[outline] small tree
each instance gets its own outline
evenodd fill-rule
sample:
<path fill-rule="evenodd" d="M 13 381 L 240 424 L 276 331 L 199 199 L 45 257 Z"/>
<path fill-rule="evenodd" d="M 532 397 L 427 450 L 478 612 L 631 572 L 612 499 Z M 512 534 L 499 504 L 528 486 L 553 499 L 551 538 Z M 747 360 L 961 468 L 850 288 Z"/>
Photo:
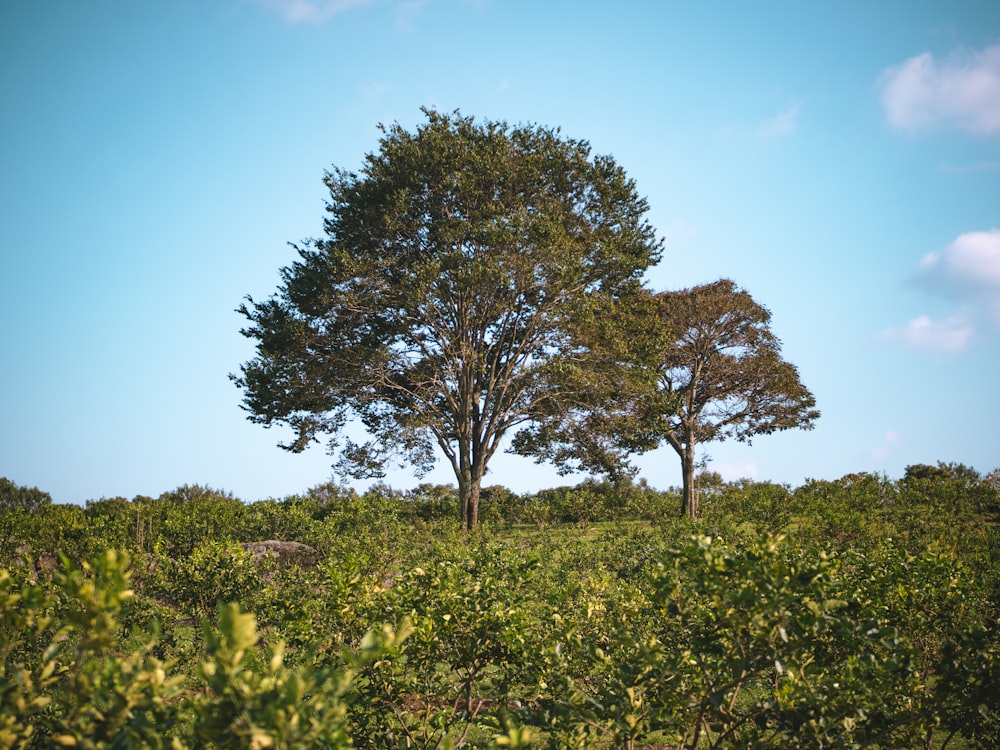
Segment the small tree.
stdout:
<path fill-rule="evenodd" d="M 593 378 L 578 377 L 588 347 L 579 327 L 593 310 L 609 309 L 641 290 L 640 275 L 659 258 L 660 246 L 644 216 L 647 206 L 621 168 L 609 157 L 592 157 L 587 143 L 562 138 L 557 131 L 534 126 L 518 127 L 425 111 L 429 121 L 412 134 L 397 125 L 384 129 L 379 151 L 368 155 L 359 175 L 336 169 L 325 177 L 330 192 L 324 238 L 298 248 L 301 259 L 283 271 L 278 295 L 265 302 L 250 301 L 239 310 L 252 323 L 243 333 L 257 342 L 257 354 L 235 378 L 252 422 L 291 425 L 296 439 L 282 447 L 299 452 L 322 434 L 330 435 L 330 452 L 340 454 L 339 471 L 354 478 L 382 477 L 387 461 L 401 457 L 420 475 L 431 468 L 436 448 L 448 459 L 458 481 L 462 522 L 470 529 L 478 523 L 480 482 L 502 439 L 566 403 L 586 411 Z M 359 445 L 343 435 L 351 420 L 361 421 L 371 439 Z"/>
<path fill-rule="evenodd" d="M 6 477 L 0 477 L 0 510 L 9 510 L 19 508 L 29 513 L 35 513 L 52 504 L 52 499 L 50 494 L 34 487 L 22 486 L 18 485 Z"/>
<path fill-rule="evenodd" d="M 681 291 L 660 293 L 660 317 L 671 333 L 671 341 L 661 357 L 659 393 L 676 396 L 674 412 L 658 417 L 656 432 L 680 456 L 683 476 L 682 514 L 697 518 L 698 504 L 694 480 L 697 444 L 732 438 L 748 443 L 754 436 L 794 428 L 810 429 L 819 416 L 813 395 L 801 384 L 797 369 L 780 357 L 780 343 L 770 330 L 770 312 L 727 278 Z"/>

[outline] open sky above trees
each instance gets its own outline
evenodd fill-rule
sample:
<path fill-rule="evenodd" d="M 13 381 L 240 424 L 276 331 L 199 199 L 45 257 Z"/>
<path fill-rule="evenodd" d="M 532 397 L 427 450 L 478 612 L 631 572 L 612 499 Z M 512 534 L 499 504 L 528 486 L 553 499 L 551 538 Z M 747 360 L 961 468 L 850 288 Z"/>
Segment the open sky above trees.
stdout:
<path fill-rule="evenodd" d="M 1000 5 L 993 1 L 845 3 L 817 10 L 800 3 L 730 3 L 702 8 L 674 2 L 503 2 L 499 0 L 234 0 L 58 2 L 0 6 L 0 353 L 0 476 L 49 491 L 57 503 L 162 492 L 190 482 L 223 488 L 246 500 L 291 494 L 329 479 L 331 460 L 319 446 L 300 456 L 275 447 L 286 435 L 249 423 L 228 375 L 253 353 L 235 309 L 247 293 L 264 300 L 278 286 L 278 269 L 295 259 L 286 243 L 321 234 L 324 200 L 323 172 L 334 165 L 353 170 L 378 143 L 378 122 L 416 126 L 423 106 L 478 117 L 557 127 L 615 158 L 650 203 L 649 219 L 665 239 L 663 261 L 647 275 L 651 287 L 665 291 L 730 277 L 773 313 L 772 329 L 823 413 L 814 430 L 706 446 L 714 469 L 728 479 L 745 477 L 791 483 L 867 470 L 899 477 L 908 464 L 955 461 L 987 471 L 1000 464 L 994 430 L 1000 411 L 1000 33 Z M 573 481 L 521 457 L 496 456 L 484 483 L 526 491 Z M 678 462 L 666 446 L 640 459 L 641 475 L 658 488 L 681 483 Z M 418 481 L 403 471 L 387 478 L 396 487 Z M 453 481 L 443 464 L 428 479 Z"/>

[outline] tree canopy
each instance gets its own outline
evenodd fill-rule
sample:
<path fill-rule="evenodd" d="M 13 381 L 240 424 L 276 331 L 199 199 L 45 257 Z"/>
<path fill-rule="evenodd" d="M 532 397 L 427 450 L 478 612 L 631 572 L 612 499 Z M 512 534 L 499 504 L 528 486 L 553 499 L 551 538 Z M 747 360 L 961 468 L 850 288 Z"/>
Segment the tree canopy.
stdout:
<path fill-rule="evenodd" d="M 609 156 L 593 156 L 588 144 L 539 125 L 517 126 L 425 110 L 427 121 L 410 133 L 398 124 L 383 128 L 378 150 L 367 155 L 358 174 L 335 168 L 324 179 L 329 192 L 324 237 L 301 243 L 298 261 L 282 270 L 278 292 L 263 303 L 249 299 L 239 310 L 251 323 L 242 333 L 257 342 L 256 354 L 235 377 L 251 420 L 268 426 L 283 424 L 292 427 L 296 438 L 282 447 L 298 452 L 325 434 L 344 475 L 377 478 L 392 459 L 408 462 L 419 475 L 431 467 L 437 450 L 450 463 L 459 485 L 462 520 L 469 529 L 478 522 L 479 488 L 488 463 L 506 436 L 574 403 L 576 415 L 589 414 L 596 381 L 602 379 L 584 325 L 640 293 L 642 272 L 660 258 L 660 244 L 645 217 L 647 205 L 621 167 Z M 350 421 L 359 421 L 368 434 L 354 441 L 344 431 Z"/>

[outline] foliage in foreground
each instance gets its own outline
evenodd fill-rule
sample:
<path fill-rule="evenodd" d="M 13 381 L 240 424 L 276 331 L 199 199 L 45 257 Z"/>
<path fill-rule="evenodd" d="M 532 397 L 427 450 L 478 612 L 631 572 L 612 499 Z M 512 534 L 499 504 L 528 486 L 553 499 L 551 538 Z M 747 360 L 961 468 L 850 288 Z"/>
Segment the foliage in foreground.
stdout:
<path fill-rule="evenodd" d="M 651 524 L 641 518 L 677 501 L 638 486 L 614 492 L 597 483 L 549 491 L 527 499 L 493 487 L 487 497 L 532 522 L 526 527 L 501 526 L 463 538 L 451 511 L 458 499 L 444 487 L 349 498 L 322 487 L 304 497 L 246 505 L 224 495 L 187 487 L 158 501 L 102 501 L 87 508 L 0 513 L 3 532 L 37 548 L 61 539 L 73 556 L 49 571 L 22 564 L 4 540 L 5 567 L 0 565 L 0 747 L 399 747 L 702 748 L 773 747 L 984 748 L 1000 746 L 1000 657 L 996 487 L 977 475 L 944 465 L 913 468 L 898 482 L 863 474 L 791 489 L 768 483 L 722 483 L 703 476 L 704 516 L 698 523 L 672 518 Z M 323 552 L 323 561 L 309 569 L 253 561 L 238 540 L 281 536 L 310 542 Z M 97 551 L 103 538 L 130 549 L 129 554 Z"/>
<path fill-rule="evenodd" d="M 80 568 L 67 563 L 48 585 L 26 582 L 19 587 L 9 572 L 0 569 L 0 600 L 4 614 L 0 648 L 4 658 L 0 694 L 0 747 L 160 748 L 164 747 L 279 748 L 348 748 L 347 707 L 356 670 L 390 654 L 407 635 L 409 626 L 369 633 L 356 651 L 344 654 L 344 662 L 335 668 L 316 669 L 306 665 L 291 670 L 283 666 L 283 644 L 279 643 L 265 653 L 257 647 L 261 636 L 253 616 L 241 612 L 238 604 L 225 605 L 220 610 L 217 628 L 204 627 L 204 652 L 194 675 L 184 675 L 151 654 L 158 640 L 155 631 L 134 652 L 123 654 L 118 615 L 134 592 L 128 588 L 127 560 L 110 551 Z"/>

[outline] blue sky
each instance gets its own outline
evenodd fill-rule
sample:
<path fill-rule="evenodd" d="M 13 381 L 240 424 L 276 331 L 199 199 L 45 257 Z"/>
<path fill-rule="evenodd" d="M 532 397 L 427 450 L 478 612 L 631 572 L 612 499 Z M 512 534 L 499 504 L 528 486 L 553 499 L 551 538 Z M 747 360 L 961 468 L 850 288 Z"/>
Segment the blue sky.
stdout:
<path fill-rule="evenodd" d="M 298 493 L 330 478 L 330 460 L 319 446 L 299 456 L 275 447 L 285 435 L 248 423 L 228 374 L 253 354 L 235 310 L 245 294 L 266 298 L 294 253 L 285 243 L 320 234 L 324 201 L 323 172 L 333 165 L 353 169 L 377 144 L 379 122 L 416 126 L 422 105 L 484 118 L 556 126 L 618 160 L 651 204 L 650 219 L 666 239 L 664 259 L 648 276 L 655 289 L 675 289 L 730 276 L 773 312 L 773 328 L 824 413 L 815 429 L 705 447 L 720 474 L 790 483 L 866 470 L 898 477 L 907 464 L 957 460 L 987 471 L 999 465 L 1000 369 L 1000 4 L 994 0 L 949 2 L 724 3 L 458 0 L 120 0 L 21 2 L 0 5 L 0 476 L 49 491 L 58 502 L 161 493 L 186 483 L 209 484 L 249 501 Z M 525 459 L 498 455 L 486 480 L 521 492 L 575 481 Z M 661 489 L 679 483 L 679 464 L 667 448 L 640 459 L 643 477 Z M 418 480 L 403 471 L 387 478 L 397 488 L 413 487 Z M 453 481 L 443 463 L 428 481 Z"/>

